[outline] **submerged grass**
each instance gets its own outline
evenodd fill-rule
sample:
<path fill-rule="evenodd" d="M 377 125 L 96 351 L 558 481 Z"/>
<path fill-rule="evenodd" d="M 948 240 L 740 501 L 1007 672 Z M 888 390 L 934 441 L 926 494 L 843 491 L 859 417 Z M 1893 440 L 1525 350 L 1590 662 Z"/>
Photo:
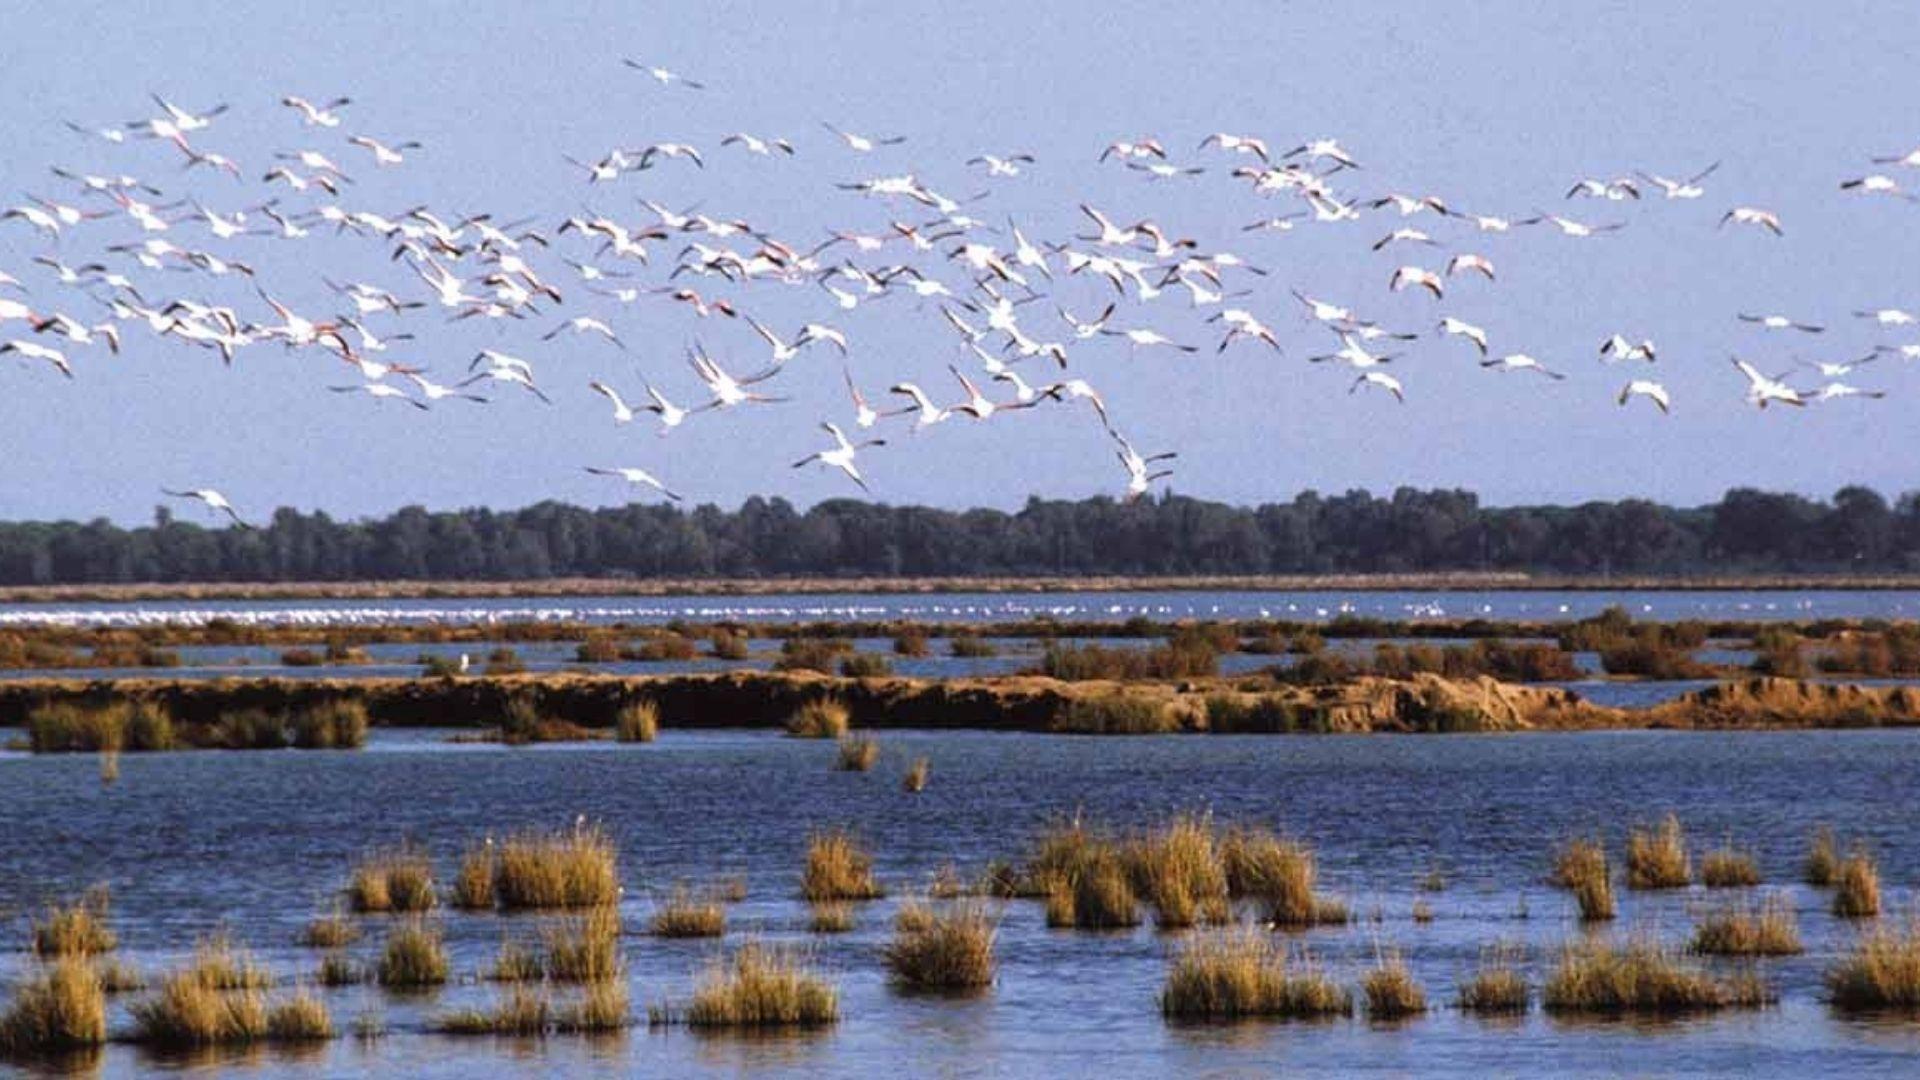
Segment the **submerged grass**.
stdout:
<path fill-rule="evenodd" d="M 1227 1021 L 1246 1018 L 1309 1018 L 1350 1015 L 1353 1007 L 1349 993 L 1318 971 L 1309 957 L 1291 958 L 1272 937 L 1249 928 L 1198 935 L 1180 949 L 1170 967 L 1160 998 L 1163 1015 L 1175 1021 Z"/>
<path fill-rule="evenodd" d="M 322 949 L 337 949 L 353 943 L 361 936 L 361 929 L 340 912 L 336 911 L 325 915 L 316 917 L 308 923 L 301 936 L 301 944 L 309 948 Z"/>

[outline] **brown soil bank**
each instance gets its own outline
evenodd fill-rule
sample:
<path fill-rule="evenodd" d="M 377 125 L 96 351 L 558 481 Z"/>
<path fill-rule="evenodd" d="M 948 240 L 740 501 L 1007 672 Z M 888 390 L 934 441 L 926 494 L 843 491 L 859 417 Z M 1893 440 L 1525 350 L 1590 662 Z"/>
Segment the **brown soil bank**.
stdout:
<path fill-rule="evenodd" d="M 168 680 L 140 678 L 108 681 L 30 680 L 0 684 L 0 724 L 22 726 L 34 711 L 48 705 L 98 706 L 124 700 L 152 700 L 181 725 L 210 725 L 243 710 L 294 715 L 335 700 L 359 702 L 375 725 L 485 728 L 500 724 L 511 708 L 587 728 L 611 729 L 622 706 L 651 701 L 666 728 L 769 727 L 784 725 L 804 703 L 831 696 L 848 706 L 854 726 L 869 728 L 948 728 L 1124 734 L 1175 732 L 1417 732 L 1563 730 L 1606 728 L 1800 728 L 1920 724 L 1920 689 L 1820 685 L 1780 679 L 1756 679 L 1710 688 L 1644 711 L 1595 707 L 1568 690 L 1426 675 L 1405 679 L 1362 677 L 1340 685 L 1242 690 L 1229 680 L 1122 683 L 1027 677 L 943 680 L 834 678 L 816 673 L 739 673 L 645 677 L 545 675 L 449 679 L 297 680 L 285 679 Z"/>

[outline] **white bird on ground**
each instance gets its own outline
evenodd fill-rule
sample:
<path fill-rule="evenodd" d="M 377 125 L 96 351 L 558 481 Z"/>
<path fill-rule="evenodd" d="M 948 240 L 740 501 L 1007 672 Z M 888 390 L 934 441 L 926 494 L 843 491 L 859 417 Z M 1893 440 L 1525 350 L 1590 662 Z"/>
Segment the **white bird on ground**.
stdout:
<path fill-rule="evenodd" d="M 1480 366 L 1484 368 L 1495 368 L 1504 373 L 1508 372 L 1531 371 L 1555 380 L 1562 380 L 1566 376 L 1548 368 L 1539 360 L 1527 354 L 1515 353 L 1496 359 L 1481 360 Z"/>
<path fill-rule="evenodd" d="M 1619 334 L 1614 334 L 1602 342 L 1598 352 L 1602 358 L 1608 360 L 1642 360 L 1653 363 L 1657 358 L 1655 348 L 1652 342 L 1644 339 L 1636 344 Z"/>
<path fill-rule="evenodd" d="M 1486 331 L 1480 327 L 1448 315 L 1440 322 L 1439 329 L 1443 335 L 1463 337 L 1473 343 L 1484 358 L 1488 353 L 1488 339 Z"/>
<path fill-rule="evenodd" d="M 1696 174 L 1683 180 L 1677 180 L 1657 175 L 1642 172 L 1637 174 L 1644 180 L 1662 189 L 1666 198 L 1688 200 L 1700 198 L 1705 192 L 1699 184 L 1719 168 L 1719 162 L 1715 162 Z"/>
<path fill-rule="evenodd" d="M 1771 377 L 1763 374 L 1747 362 L 1736 357 L 1731 362 L 1747 379 L 1749 384 L 1746 396 L 1747 402 L 1763 409 L 1776 402 L 1785 405 L 1804 406 L 1806 402 L 1799 391 L 1787 385 L 1783 377 Z"/>
<path fill-rule="evenodd" d="M 1402 383 L 1394 377 L 1383 372 L 1367 371 L 1358 375 L 1348 391 L 1351 396 L 1364 386 L 1375 386 L 1391 393 L 1396 400 L 1404 404 L 1404 389 Z"/>
<path fill-rule="evenodd" d="M 1741 206 L 1729 210 L 1720 220 L 1721 228 L 1730 223 L 1748 225 L 1764 229 L 1777 236 L 1783 236 L 1783 231 L 1778 216 L 1773 212 L 1753 207 Z"/>
<path fill-rule="evenodd" d="M 234 523 L 242 528 L 250 527 L 239 515 L 229 500 L 219 491 L 210 488 L 204 489 L 174 490 L 162 488 L 162 493 L 171 497 L 197 500 L 213 511 L 224 512 Z"/>
<path fill-rule="evenodd" d="M 858 443 L 851 442 L 837 425 L 831 422 L 825 422 L 820 426 L 833 438 L 835 445 L 831 448 L 810 454 L 792 465 L 795 469 L 816 462 L 829 467 L 840 469 L 864 491 L 871 491 L 854 462 L 854 458 L 858 450 L 870 447 L 885 445 L 885 440 L 876 438 Z"/>
<path fill-rule="evenodd" d="M 1643 396 L 1653 402 L 1663 414 L 1670 412 L 1670 399 L 1668 393 L 1662 384 L 1654 381 L 1636 379 L 1627 383 L 1617 395 L 1617 403 L 1624 407 L 1634 396 Z"/>
<path fill-rule="evenodd" d="M 643 469 L 635 467 L 622 467 L 606 468 L 587 466 L 586 472 L 596 475 L 616 477 L 635 487 L 649 487 L 658 491 L 672 501 L 682 501 L 682 496 L 667 487 L 650 473 Z"/>
<path fill-rule="evenodd" d="M 1736 317 L 1741 321 L 1758 325 L 1770 330 L 1792 329 L 1807 333 L 1821 333 L 1825 330 L 1823 326 L 1795 321 L 1785 316 L 1776 314 L 1762 315 L 1739 313 Z"/>
<path fill-rule="evenodd" d="M 20 339 L 12 339 L 0 345 L 0 355 L 13 354 L 25 360 L 35 360 L 49 363 L 70 379 L 74 377 L 71 365 L 65 354 L 60 350 L 34 342 Z"/>

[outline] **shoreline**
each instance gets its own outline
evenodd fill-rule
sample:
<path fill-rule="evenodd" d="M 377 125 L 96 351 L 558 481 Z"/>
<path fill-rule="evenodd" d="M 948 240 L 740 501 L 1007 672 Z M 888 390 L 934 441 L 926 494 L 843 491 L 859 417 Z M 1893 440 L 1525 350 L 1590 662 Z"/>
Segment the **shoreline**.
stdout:
<path fill-rule="evenodd" d="M 608 596 L 631 597 L 821 595 L 1049 594 L 1079 592 L 1310 592 L 1653 591 L 1686 592 L 1767 591 L 1888 591 L 1920 589 L 1920 575 L 1759 574 L 1679 576 L 1593 576 L 1464 571 L 1396 574 L 1114 576 L 1073 577 L 1051 576 L 705 579 L 562 578 L 521 581 L 438 581 L 426 580 L 250 583 L 236 582 L 0 586 L 0 604 L 119 603 L 207 600 L 485 599 Z"/>

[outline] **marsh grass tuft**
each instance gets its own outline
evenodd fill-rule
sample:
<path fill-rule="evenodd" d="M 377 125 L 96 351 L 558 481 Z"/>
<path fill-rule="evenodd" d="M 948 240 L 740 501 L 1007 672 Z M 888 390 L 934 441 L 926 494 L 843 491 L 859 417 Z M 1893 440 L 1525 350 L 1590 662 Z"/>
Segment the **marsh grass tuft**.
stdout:
<path fill-rule="evenodd" d="M 616 737 L 621 743 L 653 742 L 657 736 L 659 725 L 659 708 L 651 701 L 643 700 L 627 703 L 616 713 L 615 722 Z"/>
<path fill-rule="evenodd" d="M 383 987 L 414 988 L 439 986 L 447 982 L 450 964 L 440 931 L 420 920 L 396 926 L 388 935 L 378 967 L 378 981 Z"/>
<path fill-rule="evenodd" d="M 884 952 L 894 980 L 911 989 L 941 990 L 975 989 L 992 984 L 995 969 L 994 952 L 996 925 L 984 906 L 977 902 L 961 902 L 940 911 L 913 902 L 902 906 L 896 920 L 895 935 Z"/>
<path fill-rule="evenodd" d="M 822 697 L 802 704 L 787 724 L 787 734 L 796 738 L 839 739 L 848 732 L 850 712 L 845 704 L 834 698 Z"/>
<path fill-rule="evenodd" d="M 856 914 L 852 905 L 844 902 L 830 902 L 810 905 L 808 929 L 813 933 L 826 934 L 846 933 L 852 931 L 856 924 Z"/>
<path fill-rule="evenodd" d="M 1761 883 L 1762 877 L 1757 860 L 1752 852 L 1734 847 L 1730 841 L 1702 855 L 1700 866 L 1701 883 L 1709 888 L 1753 887 Z"/>
<path fill-rule="evenodd" d="M 1224 923 L 1232 916 L 1227 878 L 1211 819 L 1203 815 L 1178 815 L 1166 825 L 1131 839 L 1122 850 L 1134 890 L 1155 912 L 1155 923 L 1164 929 L 1185 928 L 1200 923 Z"/>
<path fill-rule="evenodd" d="M 112 951 L 117 946 L 117 937 L 110 926 L 110 892 L 103 886 L 96 886 L 68 905 L 49 904 L 43 916 L 31 920 L 30 933 L 34 953 L 42 958 L 91 956 Z"/>
<path fill-rule="evenodd" d="M 525 833 L 512 836 L 499 846 L 495 887 L 501 906 L 511 910 L 537 910 L 593 907 L 616 903 L 620 892 L 615 844 L 605 831 L 596 826 L 582 825 L 556 834 Z"/>
<path fill-rule="evenodd" d="M 540 981 L 544 974 L 544 967 L 539 954 L 527 945 L 513 940 L 502 941 L 501 948 L 492 966 L 485 975 L 489 981 L 511 983 Z"/>
<path fill-rule="evenodd" d="M 621 974 L 622 966 L 619 946 L 621 926 L 617 908 L 610 904 L 588 910 L 584 915 L 566 918 L 557 926 L 549 927 L 545 935 L 546 973 L 552 981 L 572 983 L 595 983 L 616 978 Z"/>
<path fill-rule="evenodd" d="M 1832 906 L 1833 914 L 1843 918 L 1868 918 L 1877 916 L 1880 910 L 1880 893 L 1878 869 L 1871 855 L 1861 848 L 1857 848 L 1839 863 L 1835 881 L 1836 889 Z"/>
<path fill-rule="evenodd" d="M 1608 861 L 1604 847 L 1598 839 L 1575 838 L 1567 841 L 1556 852 L 1552 882 L 1573 892 L 1583 921 L 1605 921 L 1615 918 L 1616 909 Z"/>
<path fill-rule="evenodd" d="M 1163 1016 L 1176 1021 L 1227 1021 L 1246 1018 L 1310 1018 L 1350 1015 L 1353 1006 L 1350 994 L 1318 971 L 1310 958 L 1291 959 L 1273 938 L 1251 928 L 1196 935 L 1178 951 L 1169 969 L 1160 999 Z"/>
<path fill-rule="evenodd" d="M 675 887 L 655 912 L 651 922 L 652 933 L 656 936 L 674 938 L 719 937 L 725 933 L 727 915 L 725 907 L 717 899 L 696 897 L 690 889 L 682 885 Z"/>
<path fill-rule="evenodd" d="M 355 749 L 364 746 L 368 735 L 369 717 L 367 706 L 359 700 L 324 700 L 289 714 L 287 723 L 291 740 L 295 747 L 303 749 Z"/>
<path fill-rule="evenodd" d="M 306 947 L 318 949 L 337 949 L 353 943 L 361 936 L 361 929 L 340 912 L 336 911 L 329 914 L 317 917 L 310 921 L 302 934 L 301 943 Z"/>
<path fill-rule="evenodd" d="M 1594 942 L 1568 945 L 1547 980 L 1542 995 L 1543 1006 L 1550 1012 L 1603 1014 L 1675 1015 L 1723 1009 L 1761 1007 L 1776 999 L 1770 988 L 1754 974 L 1744 972 L 1721 980 L 1689 964 L 1650 941 L 1636 941 L 1623 946 Z"/>
<path fill-rule="evenodd" d="M 466 911 L 489 911 L 496 905 L 496 890 L 497 858 L 493 841 L 489 838 L 479 843 L 469 845 L 462 855 L 455 874 L 450 900 L 455 908 Z"/>
<path fill-rule="evenodd" d="M 267 1014 L 264 997 L 258 990 L 222 991 L 206 981 L 191 968 L 169 975 L 152 997 L 135 1003 L 131 1008 L 139 1041 L 164 1046 L 205 1046 L 253 1042 L 266 1034 Z"/>
<path fill-rule="evenodd" d="M 1689 948 L 1697 954 L 1723 956 L 1778 956 L 1799 954 L 1802 950 L 1794 911 L 1784 895 L 1769 894 L 1758 908 L 1746 903 L 1725 906 L 1709 913 L 1696 925 Z"/>
<path fill-rule="evenodd" d="M 880 748 L 877 740 L 869 736 L 849 734 L 841 737 L 838 742 L 838 752 L 835 765 L 837 771 L 867 772 L 876 764 L 880 755 Z"/>
<path fill-rule="evenodd" d="M 574 1033 L 601 1033 L 621 1030 L 629 1024 L 630 999 L 627 984 L 621 980 L 609 980 L 592 984 L 586 988 L 577 1003 L 557 1013 L 554 1021 L 556 1030 Z"/>
<path fill-rule="evenodd" d="M 924 756 L 914 758 L 902 780 L 902 789 L 908 793 L 918 793 L 924 790 L 928 781 L 930 769 L 930 759 Z"/>
<path fill-rule="evenodd" d="M 330 1014 L 324 1002 L 311 992 L 302 989 L 297 991 L 290 997 L 272 1006 L 266 1016 L 266 1037 L 275 1042 L 321 1041 L 335 1038 L 336 1032 Z"/>
<path fill-rule="evenodd" d="M 443 1034 L 455 1035 L 536 1036 L 544 1035 L 552 1022 L 553 1010 L 547 994 L 541 989 L 515 986 L 503 992 L 493 1010 L 465 1009 L 438 1017 L 432 1024 L 433 1029 Z"/>
<path fill-rule="evenodd" d="M 802 886 L 803 896 L 812 903 L 876 899 L 884 894 L 872 874 L 872 857 L 850 834 L 839 830 L 814 834 L 809 840 Z"/>
<path fill-rule="evenodd" d="M 697 1028 L 813 1027 L 833 1024 L 839 1019 L 838 991 L 806 965 L 800 955 L 750 942 L 736 950 L 730 959 L 716 960 L 699 981 L 685 1018 L 688 1025 Z"/>
<path fill-rule="evenodd" d="M 1803 867 L 1803 880 L 1810 885 L 1823 887 L 1832 885 L 1837 878 L 1840 861 L 1834 832 L 1830 827 L 1822 826 L 1813 835 Z"/>
<path fill-rule="evenodd" d="M 1268 921 L 1281 928 L 1294 929 L 1349 922 L 1349 911 L 1343 902 L 1316 893 L 1317 871 L 1313 850 L 1302 842 L 1284 839 L 1264 830 L 1230 830 L 1223 839 L 1224 859 L 1231 894 L 1259 902 Z"/>
<path fill-rule="evenodd" d="M 1424 1013 L 1428 1007 L 1425 992 L 1414 979 L 1401 954 L 1396 950 L 1386 950 L 1378 957 L 1374 966 L 1362 977 L 1361 984 L 1367 1003 L 1367 1015 L 1374 1020 L 1395 1020 Z"/>
<path fill-rule="evenodd" d="M 22 1056 L 73 1050 L 104 1044 L 107 1036 L 107 1006 L 105 989 L 98 974 L 81 959 L 67 958 L 43 968 L 16 986 L 10 1003 L 0 1017 L 0 1056 Z"/>
<path fill-rule="evenodd" d="M 273 984 L 271 972 L 256 962 L 247 950 L 235 946 L 226 932 L 221 931 L 201 939 L 197 944 L 187 973 L 210 988 L 220 990 L 262 989 Z"/>
<path fill-rule="evenodd" d="M 1631 889 L 1646 890 L 1685 888 L 1691 881 L 1691 867 L 1682 827 L 1676 815 L 1669 814 L 1653 830 L 1635 826 L 1629 833 L 1627 848 L 1627 883 Z"/>
<path fill-rule="evenodd" d="M 1462 1011 L 1485 1015 L 1521 1014 L 1527 1011 L 1530 991 L 1523 969 L 1525 958 L 1524 948 L 1517 945 L 1497 945 L 1482 951 L 1477 969 L 1459 986 L 1457 1004 Z"/>
<path fill-rule="evenodd" d="M 408 913 L 430 910 L 434 902 L 431 860 L 424 851 L 407 844 L 397 848 L 376 852 L 361 860 L 354 868 L 347 890 L 348 900 L 355 911 L 365 913 L 395 912 Z"/>
<path fill-rule="evenodd" d="M 320 985 L 328 987 L 340 987 L 360 984 L 364 979 L 364 973 L 352 959 L 343 953 L 335 952 L 324 957 L 316 974 L 316 980 Z"/>
<path fill-rule="evenodd" d="M 1832 1004 L 1838 1009 L 1849 1012 L 1897 1010 L 1920 1013 L 1920 921 L 1910 919 L 1902 929 L 1880 927 L 1861 937 L 1850 954 L 1843 958 L 1825 973 L 1824 979 Z"/>

